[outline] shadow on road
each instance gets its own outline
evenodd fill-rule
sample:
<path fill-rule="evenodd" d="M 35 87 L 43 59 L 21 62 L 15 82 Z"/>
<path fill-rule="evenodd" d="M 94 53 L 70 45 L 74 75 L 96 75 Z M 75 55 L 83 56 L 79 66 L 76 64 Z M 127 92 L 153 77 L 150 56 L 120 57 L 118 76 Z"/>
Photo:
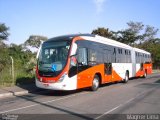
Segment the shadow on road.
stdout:
<path fill-rule="evenodd" d="M 160 79 L 155 82 L 156 83 L 160 83 Z"/>
<path fill-rule="evenodd" d="M 50 90 L 38 88 L 35 86 L 35 82 L 34 78 L 19 78 L 18 80 L 17 78 L 16 84 L 18 87 L 28 91 L 29 93 L 37 95 L 53 96 L 64 96 L 73 94 L 85 91 L 91 91 L 90 88 L 86 88 L 77 90 L 67 91 L 62 91 Z M 101 87 L 105 87 L 118 84 L 125 84 L 122 82 L 115 82 L 111 83 L 107 83 L 99 86 Z M 158 78 L 159 80 L 156 81 L 156 83 L 160 83 L 160 82 L 159 76 L 148 76 L 147 79 L 156 78 Z M 130 79 L 131 81 L 134 80 L 138 81 L 145 80 L 144 78 L 132 78 Z"/>
<path fill-rule="evenodd" d="M 64 96 L 73 94 L 81 92 L 85 90 L 85 89 L 74 90 L 70 91 L 59 91 L 53 90 L 43 89 L 36 87 L 35 82 L 35 78 L 30 78 L 24 77 L 26 78 L 20 78 L 16 80 L 16 85 L 17 87 L 22 89 L 25 90 L 26 90 L 30 93 L 35 95 L 39 95 L 52 96 Z"/>

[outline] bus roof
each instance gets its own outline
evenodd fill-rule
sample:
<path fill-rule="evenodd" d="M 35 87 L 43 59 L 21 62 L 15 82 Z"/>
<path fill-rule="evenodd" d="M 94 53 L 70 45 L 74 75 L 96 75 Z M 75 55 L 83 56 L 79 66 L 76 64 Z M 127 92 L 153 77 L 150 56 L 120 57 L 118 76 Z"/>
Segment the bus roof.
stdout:
<path fill-rule="evenodd" d="M 81 37 L 85 39 L 86 40 L 92 41 L 96 42 L 110 45 L 123 48 L 132 50 L 133 49 L 138 52 L 144 53 L 146 54 L 150 54 L 150 53 L 144 50 L 136 48 L 134 48 L 128 45 L 114 40 L 97 35 L 91 34 L 90 34 L 86 33 L 88 34 L 72 34 L 60 36 L 55 37 L 47 40 L 46 42 L 48 41 L 59 40 L 57 39 L 62 40 L 62 39 L 65 40 L 71 40 L 75 37 Z"/>
<path fill-rule="evenodd" d="M 66 40 L 71 40 L 75 37 L 81 36 L 79 37 L 83 36 L 94 37 L 96 36 L 92 34 L 71 34 L 67 35 L 59 36 L 52 38 L 48 39 L 47 41 L 59 40 L 57 39 L 61 40 L 59 39 L 63 40 L 61 39 Z"/>
<path fill-rule="evenodd" d="M 150 53 L 144 50 L 137 48 L 132 48 L 136 51 L 134 52 L 140 52 L 146 54 L 150 54 Z"/>
<path fill-rule="evenodd" d="M 108 38 L 102 37 L 98 35 L 95 35 L 95 37 L 82 36 L 82 38 L 92 41 L 96 42 L 110 45 L 123 48 L 128 49 L 132 49 L 132 47 L 123 43 L 113 40 Z"/>

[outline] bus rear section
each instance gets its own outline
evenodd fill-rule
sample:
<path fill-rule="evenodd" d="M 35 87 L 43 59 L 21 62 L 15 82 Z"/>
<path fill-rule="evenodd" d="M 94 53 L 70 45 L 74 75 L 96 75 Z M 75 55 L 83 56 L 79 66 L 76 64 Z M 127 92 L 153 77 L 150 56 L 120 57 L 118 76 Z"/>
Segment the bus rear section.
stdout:
<path fill-rule="evenodd" d="M 150 53 L 143 50 L 142 49 L 134 48 L 135 54 L 135 58 L 136 64 L 135 69 L 136 67 L 136 73 L 135 77 L 147 77 L 147 75 L 152 74 L 152 67 L 151 54 Z"/>

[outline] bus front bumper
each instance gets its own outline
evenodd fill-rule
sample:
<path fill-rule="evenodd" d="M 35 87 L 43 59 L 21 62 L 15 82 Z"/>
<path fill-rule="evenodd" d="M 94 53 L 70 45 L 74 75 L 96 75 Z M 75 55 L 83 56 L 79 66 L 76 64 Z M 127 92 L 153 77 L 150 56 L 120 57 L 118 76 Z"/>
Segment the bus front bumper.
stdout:
<path fill-rule="evenodd" d="M 37 87 L 40 88 L 54 90 L 62 90 L 66 91 L 67 90 L 75 90 L 76 88 L 69 87 L 67 83 L 65 82 L 60 82 L 52 83 L 48 83 L 40 82 L 37 78 L 35 81 Z"/>

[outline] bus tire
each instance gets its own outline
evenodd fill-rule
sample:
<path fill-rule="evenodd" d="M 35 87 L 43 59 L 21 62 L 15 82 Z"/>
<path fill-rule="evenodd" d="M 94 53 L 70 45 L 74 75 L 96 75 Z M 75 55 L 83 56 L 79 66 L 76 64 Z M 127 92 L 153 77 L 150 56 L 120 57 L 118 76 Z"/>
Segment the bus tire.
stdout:
<path fill-rule="evenodd" d="M 122 81 L 125 83 L 127 83 L 129 80 L 129 73 L 130 72 L 126 71 L 124 80 Z"/>
<path fill-rule="evenodd" d="M 99 79 L 98 75 L 95 75 L 93 80 L 92 83 L 91 90 L 93 91 L 97 91 L 99 87 L 100 83 L 100 79 Z"/>

